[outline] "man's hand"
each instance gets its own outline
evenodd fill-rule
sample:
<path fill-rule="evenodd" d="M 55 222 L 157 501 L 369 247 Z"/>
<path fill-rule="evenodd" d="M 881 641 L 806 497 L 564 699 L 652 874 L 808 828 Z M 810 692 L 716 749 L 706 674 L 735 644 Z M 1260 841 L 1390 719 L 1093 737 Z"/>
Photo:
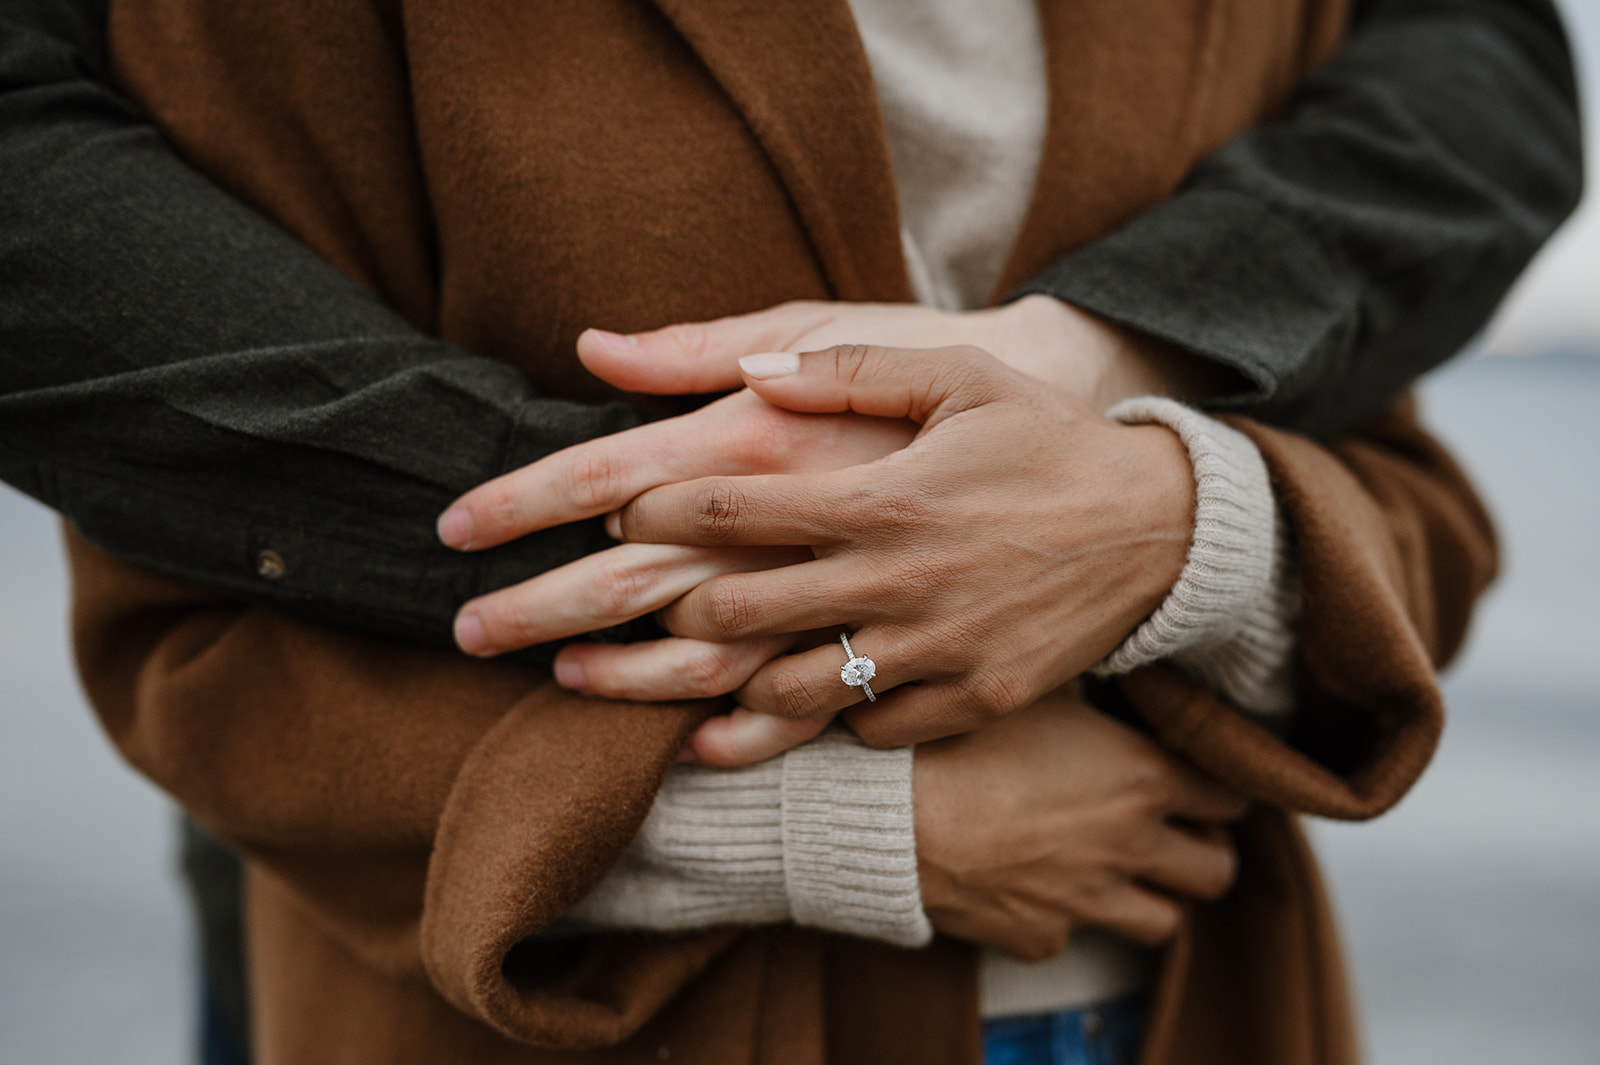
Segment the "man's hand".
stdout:
<path fill-rule="evenodd" d="M 811 545 L 815 562 L 710 579 L 659 612 L 674 635 L 721 642 L 816 630 L 849 631 L 857 652 L 876 661 L 875 704 L 840 681 L 841 650 L 833 644 L 773 660 L 736 693 L 745 708 L 785 718 L 813 720 L 848 709 L 850 724 L 869 744 L 892 747 L 972 730 L 1032 702 L 1108 655 L 1168 595 L 1184 564 L 1192 531 L 1193 475 L 1182 442 L 1164 427 L 1118 425 L 1062 392 L 1043 388 L 974 348 L 915 351 L 849 347 L 803 355 L 767 354 L 743 360 L 751 389 L 778 406 L 815 413 L 848 411 L 923 425 L 912 444 L 878 461 L 823 474 L 707 479 L 652 488 L 625 505 L 615 523 L 629 542 L 702 546 Z"/>
<path fill-rule="evenodd" d="M 736 389 L 743 383 L 736 361 L 743 356 L 768 352 L 802 353 L 850 343 L 921 350 L 964 345 L 986 350 L 1011 368 L 1074 395 L 1102 412 L 1131 395 L 1161 395 L 1192 402 L 1230 386 L 1229 371 L 1146 334 L 1135 332 L 1044 295 L 1031 295 L 999 307 L 960 313 L 907 304 L 861 304 L 796 301 L 755 313 L 626 336 L 590 330 L 578 339 L 578 355 L 591 372 L 625 391 L 656 394 L 708 393 Z"/>
<path fill-rule="evenodd" d="M 1181 923 L 1181 905 L 1170 896 L 1215 900 L 1232 885 L 1237 859 L 1220 825 L 1243 816 L 1247 803 L 1161 750 L 1157 745 L 1062 690 L 984 730 L 917 747 L 914 764 L 916 837 L 923 905 L 935 927 L 946 934 L 1000 948 L 1028 961 L 1058 954 L 1075 928 L 1094 924 L 1150 946 L 1168 940 Z"/>

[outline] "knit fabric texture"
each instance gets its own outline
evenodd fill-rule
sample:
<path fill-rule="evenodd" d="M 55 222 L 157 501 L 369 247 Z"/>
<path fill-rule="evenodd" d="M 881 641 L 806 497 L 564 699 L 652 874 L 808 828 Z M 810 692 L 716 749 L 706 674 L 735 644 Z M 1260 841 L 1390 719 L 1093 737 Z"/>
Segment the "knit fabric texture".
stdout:
<path fill-rule="evenodd" d="M 1100 675 L 1121 674 L 1167 658 L 1248 712 L 1261 717 L 1282 719 L 1293 707 L 1292 665 L 1301 596 L 1288 529 L 1274 500 L 1266 467 L 1255 445 L 1241 433 L 1174 400 L 1144 396 L 1120 403 L 1108 414 L 1128 424 L 1162 424 L 1178 435 L 1188 451 L 1195 477 L 1196 495 L 1193 535 L 1181 577 L 1159 609 L 1093 671 Z"/>
<path fill-rule="evenodd" d="M 835 727 L 782 757 L 735 770 L 688 766 L 673 769 L 637 839 L 613 873 L 567 914 L 570 921 L 592 926 L 678 930 L 724 924 L 793 922 L 908 947 L 926 945 L 933 932 L 921 906 L 915 849 L 911 780 L 912 749 L 871 750 L 844 727 Z"/>

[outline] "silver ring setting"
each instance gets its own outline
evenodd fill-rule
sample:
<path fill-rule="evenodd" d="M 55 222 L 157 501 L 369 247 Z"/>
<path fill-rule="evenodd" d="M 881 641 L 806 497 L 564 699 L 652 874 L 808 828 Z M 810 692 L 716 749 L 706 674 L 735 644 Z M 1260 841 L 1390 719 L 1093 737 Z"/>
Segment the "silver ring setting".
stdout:
<path fill-rule="evenodd" d="M 870 658 L 856 655 L 851 646 L 847 634 L 841 632 L 839 638 L 849 659 L 841 668 L 841 679 L 848 686 L 861 688 L 870 702 L 875 702 L 876 697 L 869 683 L 876 675 L 876 665 Z"/>

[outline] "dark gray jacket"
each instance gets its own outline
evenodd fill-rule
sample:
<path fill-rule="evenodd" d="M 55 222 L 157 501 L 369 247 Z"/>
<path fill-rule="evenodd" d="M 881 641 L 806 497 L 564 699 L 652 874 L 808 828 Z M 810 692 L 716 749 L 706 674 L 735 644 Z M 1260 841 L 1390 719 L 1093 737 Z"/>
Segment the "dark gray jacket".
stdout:
<path fill-rule="evenodd" d="M 0 478 L 62 512 L 101 547 L 201 583 L 322 621 L 445 643 L 453 610 L 468 597 L 558 565 L 609 544 L 594 523 L 548 531 L 484 555 L 458 556 L 436 544 L 433 519 L 457 493 L 561 447 L 636 424 L 641 417 L 626 405 L 587 406 L 536 394 L 515 370 L 421 334 L 280 230 L 186 167 L 111 84 L 105 68 L 103 0 L 0 0 Z M 1359 7 L 1348 47 L 1301 86 L 1284 120 L 1241 136 L 1203 164 L 1174 198 L 1102 241 L 1057 263 L 1021 291 L 1047 293 L 1175 342 L 1235 371 L 1242 388 L 1217 405 L 1313 433 L 1330 433 L 1373 412 L 1475 333 L 1535 250 L 1573 206 L 1581 186 L 1574 76 L 1562 28 L 1543 0 L 1374 0 Z"/>

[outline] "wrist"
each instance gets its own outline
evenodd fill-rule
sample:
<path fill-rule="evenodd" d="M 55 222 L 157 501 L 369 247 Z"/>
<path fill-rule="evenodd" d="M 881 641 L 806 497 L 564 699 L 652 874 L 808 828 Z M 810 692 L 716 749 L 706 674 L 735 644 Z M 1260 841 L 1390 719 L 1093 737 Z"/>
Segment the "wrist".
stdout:
<path fill-rule="evenodd" d="M 1129 398 L 1150 394 L 1195 404 L 1238 387 L 1232 371 L 1175 344 L 1086 312 L 1064 301 L 1041 294 L 1030 294 L 991 312 L 1003 315 L 1004 352 L 998 355 L 1012 367 L 1078 396 L 1102 412 Z"/>
<path fill-rule="evenodd" d="M 1134 457 L 1130 465 L 1140 473 L 1129 485 L 1126 499 L 1130 514 L 1138 515 L 1144 549 L 1139 565 L 1127 567 L 1127 579 L 1122 586 L 1130 601 L 1122 616 L 1138 619 L 1125 635 L 1160 608 L 1180 579 L 1186 566 L 1195 527 L 1196 485 L 1194 471 L 1187 448 L 1178 433 L 1163 424 L 1118 425 L 1127 435 L 1127 446 Z"/>

